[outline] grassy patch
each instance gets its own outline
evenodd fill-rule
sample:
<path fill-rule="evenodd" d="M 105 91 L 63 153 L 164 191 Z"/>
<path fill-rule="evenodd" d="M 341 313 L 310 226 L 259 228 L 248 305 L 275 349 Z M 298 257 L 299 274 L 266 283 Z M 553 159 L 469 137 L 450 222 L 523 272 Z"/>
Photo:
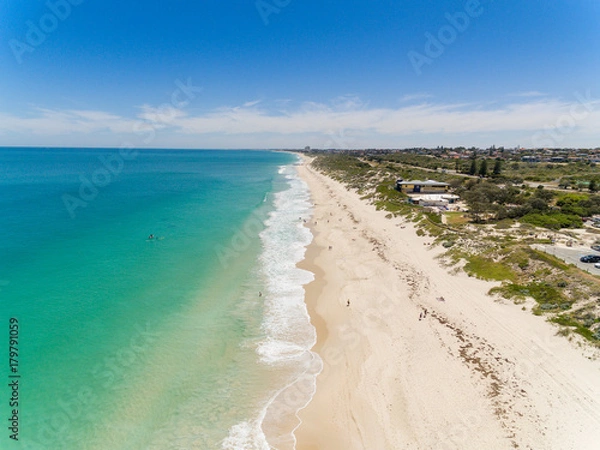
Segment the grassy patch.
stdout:
<path fill-rule="evenodd" d="M 442 222 L 441 215 L 436 213 L 430 212 L 426 213 L 425 214 L 425 215 L 432 223 L 437 224 L 442 224 Z"/>
<path fill-rule="evenodd" d="M 412 210 L 412 207 L 406 201 L 407 195 L 398 191 L 394 187 L 394 182 L 387 181 L 377 185 L 375 189 L 375 205 L 378 210 L 385 210 L 394 213 L 406 214 Z"/>
<path fill-rule="evenodd" d="M 469 256 L 466 258 L 468 262 L 464 267 L 465 271 L 470 275 L 484 280 L 505 281 L 516 281 L 516 276 L 509 266 L 500 262 L 496 262 L 490 259 L 477 255 L 475 256 Z"/>
<path fill-rule="evenodd" d="M 563 228 L 579 228 L 583 227 L 583 223 L 581 217 L 572 214 L 554 213 L 547 214 L 537 213 L 529 213 L 520 219 L 521 222 L 530 224 L 539 227 L 556 230 Z"/>
<path fill-rule="evenodd" d="M 512 251 L 511 247 L 508 247 L 504 250 L 509 252 L 506 258 L 502 261 L 508 263 L 513 264 L 519 267 L 519 269 L 524 270 L 528 268 L 529 264 L 529 257 L 527 253 L 521 248 L 516 249 Z"/>
<path fill-rule="evenodd" d="M 447 224 L 454 227 L 462 225 L 469 223 L 469 219 L 467 215 L 465 213 L 461 212 L 447 212 L 443 215 L 445 215 L 446 221 Z"/>
<path fill-rule="evenodd" d="M 498 221 L 495 226 L 496 229 L 501 230 L 509 229 L 515 224 L 514 220 L 510 219 L 504 219 L 499 221 Z"/>

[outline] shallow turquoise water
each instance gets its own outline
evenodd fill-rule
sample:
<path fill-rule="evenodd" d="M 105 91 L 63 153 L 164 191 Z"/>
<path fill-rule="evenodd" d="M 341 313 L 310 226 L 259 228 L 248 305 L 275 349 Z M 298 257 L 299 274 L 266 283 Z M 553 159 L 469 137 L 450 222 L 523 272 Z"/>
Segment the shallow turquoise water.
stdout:
<path fill-rule="evenodd" d="M 0 149 L 0 280 L 1 322 L 8 333 L 9 317 L 19 320 L 19 443 L 10 442 L 7 431 L 0 438 L 0 448 L 24 448 L 81 449 L 220 448 L 234 425 L 253 419 L 282 379 L 282 368 L 260 363 L 258 349 L 270 331 L 265 327 L 265 302 L 278 301 L 259 260 L 265 249 L 265 221 L 274 212 L 276 193 L 294 189 L 280 168 L 296 160 L 289 154 L 247 151 L 141 151 L 134 158 L 118 160 L 118 150 L 38 149 Z M 286 230 L 278 239 L 297 245 L 298 236 Z M 8 402 L 2 402 L 2 415 L 10 418 Z M 1 361 L 8 361 L 7 345 L 2 345 Z M 247 448 L 262 448 L 257 441 Z"/>

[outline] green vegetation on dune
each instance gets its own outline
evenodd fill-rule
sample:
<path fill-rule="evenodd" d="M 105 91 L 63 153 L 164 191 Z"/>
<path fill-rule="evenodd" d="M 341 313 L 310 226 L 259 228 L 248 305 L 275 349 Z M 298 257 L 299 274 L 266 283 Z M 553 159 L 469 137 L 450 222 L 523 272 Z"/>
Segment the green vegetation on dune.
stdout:
<path fill-rule="evenodd" d="M 465 175 L 483 175 L 502 182 L 508 181 L 519 184 L 525 181 L 545 183 L 559 181 L 560 186 L 593 191 L 589 186 L 592 181 L 596 184 L 600 183 L 600 174 L 595 163 L 588 161 L 556 162 L 526 162 L 520 160 L 521 155 L 515 155 L 500 151 L 498 155 L 494 157 L 482 155 L 468 158 L 450 155 L 450 151 L 465 152 L 465 148 L 457 148 L 444 151 L 437 151 L 438 155 L 428 154 L 420 154 L 413 152 L 400 152 L 382 155 L 368 155 L 369 160 L 385 163 L 391 163 L 415 169 L 425 169 L 429 171 L 443 171 Z"/>
<path fill-rule="evenodd" d="M 570 214 L 564 214 L 559 212 L 541 213 L 537 213 L 530 213 L 520 218 L 520 222 L 528 223 L 538 227 L 546 228 L 556 230 L 564 228 L 581 228 L 583 225 L 582 217 Z"/>
<path fill-rule="evenodd" d="M 525 250 L 531 258 L 541 261 L 557 269 L 564 271 L 570 270 L 570 267 L 561 260 L 554 256 L 528 247 Z"/>
<path fill-rule="evenodd" d="M 600 328 L 597 328 L 595 332 L 590 329 L 590 326 L 596 323 L 600 322 L 600 319 L 589 314 L 586 327 L 581 321 L 581 317 L 575 319 L 572 314 L 562 314 L 550 319 L 550 321 L 564 327 L 568 330 L 572 330 L 591 342 L 600 341 Z"/>
<path fill-rule="evenodd" d="M 375 204 L 378 209 L 383 209 L 395 213 L 412 209 L 407 203 L 407 196 L 395 189 L 393 181 L 384 181 L 377 185 L 375 189 Z"/>
<path fill-rule="evenodd" d="M 530 297 L 538 302 L 540 310 L 544 311 L 548 311 L 560 309 L 569 309 L 572 302 L 568 301 L 558 288 L 546 282 L 531 282 L 524 285 L 518 284 L 506 284 L 500 287 L 492 288 L 491 293 L 498 293 L 506 298 L 511 299 L 523 300 L 526 297 Z"/>
<path fill-rule="evenodd" d="M 514 281 L 516 278 L 514 272 L 509 267 L 504 264 L 497 262 L 485 257 L 477 255 L 466 256 L 467 262 L 464 267 L 465 270 L 469 275 L 486 280 L 499 281 Z"/>

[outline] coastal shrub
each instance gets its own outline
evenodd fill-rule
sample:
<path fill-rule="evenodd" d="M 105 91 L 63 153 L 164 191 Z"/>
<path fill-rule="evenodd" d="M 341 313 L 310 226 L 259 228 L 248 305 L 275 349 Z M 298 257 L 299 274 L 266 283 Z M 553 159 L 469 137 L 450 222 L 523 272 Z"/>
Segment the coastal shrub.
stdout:
<path fill-rule="evenodd" d="M 571 328 L 575 332 L 579 334 L 585 338 L 591 341 L 600 340 L 598 335 L 600 332 L 595 333 L 590 330 L 567 314 L 562 314 L 550 319 L 550 321 L 559 325 Z"/>
<path fill-rule="evenodd" d="M 583 325 L 588 328 L 590 328 L 595 322 L 596 324 L 596 318 L 589 314 L 587 317 L 583 318 Z"/>
<path fill-rule="evenodd" d="M 530 291 L 530 295 L 539 303 L 547 303 L 545 304 L 553 303 L 557 303 L 557 306 L 565 302 L 565 300 L 561 292 L 559 291 L 553 286 L 548 283 L 542 282 L 534 282 L 527 285 L 527 286 Z"/>
<path fill-rule="evenodd" d="M 514 223 L 514 220 L 510 219 L 503 219 L 499 221 L 498 221 L 495 226 L 496 229 L 501 230 L 510 229 Z"/>
<path fill-rule="evenodd" d="M 556 302 L 561 305 L 566 301 L 561 292 L 554 287 L 548 283 L 544 282 L 532 282 L 527 285 L 531 296 L 539 303 L 544 303 Z"/>
<path fill-rule="evenodd" d="M 522 285 L 514 283 L 506 284 L 500 287 L 491 289 L 490 293 L 497 293 L 508 299 L 523 299 L 526 297 L 531 297 L 538 303 L 541 310 L 564 309 L 569 309 L 572 303 L 566 299 L 562 293 L 548 283 L 542 282 L 533 282 L 526 285 Z"/>
<path fill-rule="evenodd" d="M 490 294 L 499 294 L 508 299 L 518 299 L 523 300 L 526 296 L 530 296 L 530 291 L 524 286 L 516 284 L 505 284 L 499 287 L 492 288 L 490 291 Z"/>
<path fill-rule="evenodd" d="M 438 238 L 444 234 L 445 230 L 444 228 L 438 225 L 432 223 L 428 221 L 421 221 L 419 225 L 421 226 L 423 230 L 427 232 L 430 236 L 434 236 Z"/>
<path fill-rule="evenodd" d="M 514 246 L 509 246 L 503 251 L 507 253 L 507 255 L 503 261 L 510 264 L 513 264 L 519 267 L 519 269 L 524 270 L 529 267 L 529 256 L 524 250 L 520 248 L 514 249 Z"/>
<path fill-rule="evenodd" d="M 553 304 L 547 303 L 545 303 L 540 305 L 540 309 L 544 310 L 545 311 L 558 309 L 559 307 L 560 306 L 556 303 L 551 303 Z"/>
<path fill-rule="evenodd" d="M 548 254 L 528 247 L 524 249 L 529 255 L 530 258 L 538 260 L 544 262 L 557 269 L 565 271 L 569 270 L 569 266 L 554 256 Z"/>
<path fill-rule="evenodd" d="M 521 222 L 539 227 L 557 230 L 564 228 L 580 228 L 584 225 L 581 217 L 575 215 L 556 212 L 550 212 L 548 213 L 530 213 L 524 216 L 520 220 Z"/>

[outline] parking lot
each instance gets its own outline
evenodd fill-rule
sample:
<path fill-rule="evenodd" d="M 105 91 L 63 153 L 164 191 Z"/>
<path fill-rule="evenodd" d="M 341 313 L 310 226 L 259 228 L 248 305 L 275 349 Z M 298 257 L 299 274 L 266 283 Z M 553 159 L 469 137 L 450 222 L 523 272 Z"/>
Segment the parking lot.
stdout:
<path fill-rule="evenodd" d="M 571 263 L 582 269 L 587 271 L 590 273 L 600 275 L 600 269 L 595 268 L 593 263 L 584 263 L 579 260 L 581 256 L 594 254 L 595 255 L 600 255 L 600 252 L 595 251 L 590 248 L 581 246 L 579 247 L 570 247 L 546 245 L 533 245 L 532 247 L 557 257 L 570 264 Z"/>

